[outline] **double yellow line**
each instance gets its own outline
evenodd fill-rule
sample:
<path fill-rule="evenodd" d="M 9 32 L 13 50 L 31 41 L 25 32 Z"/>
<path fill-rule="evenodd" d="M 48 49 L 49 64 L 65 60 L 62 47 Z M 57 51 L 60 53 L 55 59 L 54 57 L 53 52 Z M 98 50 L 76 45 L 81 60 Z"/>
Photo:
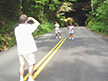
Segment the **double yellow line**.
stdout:
<path fill-rule="evenodd" d="M 51 59 L 55 54 L 59 48 L 61 47 L 61 45 L 65 42 L 66 38 L 63 38 L 47 54 L 46 56 L 42 58 L 42 60 L 34 67 L 34 72 L 38 68 L 38 70 L 34 73 L 34 75 L 33 75 L 33 79 L 35 79 L 38 75 L 43 69 L 46 65 Z M 29 76 L 29 74 L 26 75 L 26 76 L 24 77 L 24 81 L 27 80 L 28 77 Z M 41 65 L 41 66 L 40 65 Z M 39 66 L 40 66 L 40 67 Z M 39 68 L 38 67 L 39 67 Z"/>

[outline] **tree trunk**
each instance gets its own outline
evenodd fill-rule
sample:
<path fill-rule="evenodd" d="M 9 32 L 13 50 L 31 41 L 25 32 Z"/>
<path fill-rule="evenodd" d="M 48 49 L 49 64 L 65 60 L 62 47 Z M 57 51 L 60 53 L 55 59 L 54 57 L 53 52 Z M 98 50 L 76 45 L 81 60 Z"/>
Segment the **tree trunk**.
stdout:
<path fill-rule="evenodd" d="M 93 4 L 93 0 L 91 0 L 92 10 L 93 13 L 94 11 Z"/>

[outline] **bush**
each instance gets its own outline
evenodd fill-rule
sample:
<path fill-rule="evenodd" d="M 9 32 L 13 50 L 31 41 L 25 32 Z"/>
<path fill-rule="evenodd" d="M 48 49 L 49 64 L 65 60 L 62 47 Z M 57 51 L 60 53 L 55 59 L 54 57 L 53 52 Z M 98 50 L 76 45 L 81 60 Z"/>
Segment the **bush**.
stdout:
<path fill-rule="evenodd" d="M 107 19 L 108 15 L 107 12 L 108 12 L 107 8 L 108 10 L 108 0 L 101 0 L 101 2 L 97 1 L 99 0 L 94 0 L 95 4 L 94 2 L 95 6 L 94 4 L 94 12 L 90 12 L 90 16 L 89 17 L 86 21 L 87 23 L 87 27 L 92 29 L 94 31 L 98 33 L 104 34 L 108 34 L 108 17 Z"/>
<path fill-rule="evenodd" d="M 47 22 L 42 22 L 40 26 L 38 27 L 38 31 L 33 33 L 33 36 L 36 37 L 40 36 L 41 35 L 51 31 L 54 30 L 55 27 L 53 22 L 51 22 L 45 21 Z"/>

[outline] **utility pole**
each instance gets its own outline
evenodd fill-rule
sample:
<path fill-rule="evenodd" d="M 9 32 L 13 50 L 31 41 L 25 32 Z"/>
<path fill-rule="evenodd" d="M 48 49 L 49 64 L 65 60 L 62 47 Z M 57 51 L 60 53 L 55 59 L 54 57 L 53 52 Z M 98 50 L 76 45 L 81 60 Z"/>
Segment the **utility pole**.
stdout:
<path fill-rule="evenodd" d="M 94 11 L 93 4 L 93 0 L 91 0 L 92 10 L 93 13 Z"/>

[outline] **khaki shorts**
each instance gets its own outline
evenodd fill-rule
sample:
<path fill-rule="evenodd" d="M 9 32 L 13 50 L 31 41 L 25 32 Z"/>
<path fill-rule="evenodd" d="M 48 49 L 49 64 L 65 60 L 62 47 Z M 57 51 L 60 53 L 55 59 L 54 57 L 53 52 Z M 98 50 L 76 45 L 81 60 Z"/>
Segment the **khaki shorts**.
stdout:
<path fill-rule="evenodd" d="M 55 28 L 55 33 L 58 34 L 56 33 L 60 33 L 62 32 L 58 29 L 60 28 Z"/>
<path fill-rule="evenodd" d="M 19 61 L 21 65 L 25 65 L 25 62 L 27 62 L 29 66 L 35 64 L 35 55 L 33 54 L 28 54 L 26 55 L 19 55 Z"/>

